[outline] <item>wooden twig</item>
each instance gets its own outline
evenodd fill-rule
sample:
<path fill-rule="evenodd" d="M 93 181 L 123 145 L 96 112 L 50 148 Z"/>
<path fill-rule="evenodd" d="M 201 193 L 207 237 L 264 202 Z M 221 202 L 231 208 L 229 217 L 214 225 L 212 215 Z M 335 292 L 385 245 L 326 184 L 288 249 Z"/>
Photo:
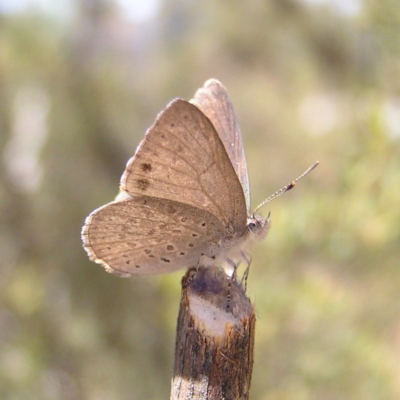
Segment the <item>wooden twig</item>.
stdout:
<path fill-rule="evenodd" d="M 207 399 L 211 400 L 230 399 L 248 399 L 250 386 L 253 362 L 255 317 L 253 307 L 245 294 L 242 286 L 235 281 L 231 281 L 222 270 L 213 268 L 190 269 L 182 280 L 182 293 L 178 320 L 171 394 L 171 400 Z"/>

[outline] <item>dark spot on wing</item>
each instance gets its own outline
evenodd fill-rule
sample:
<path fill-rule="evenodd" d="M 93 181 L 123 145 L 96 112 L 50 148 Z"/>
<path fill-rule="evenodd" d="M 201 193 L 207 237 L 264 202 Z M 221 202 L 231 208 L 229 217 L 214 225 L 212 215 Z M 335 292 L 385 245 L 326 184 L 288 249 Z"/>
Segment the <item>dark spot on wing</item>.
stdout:
<path fill-rule="evenodd" d="M 138 188 L 144 191 L 146 191 L 150 184 L 148 180 L 146 179 L 139 179 L 137 180 Z"/>
<path fill-rule="evenodd" d="M 145 249 L 144 251 L 146 254 L 150 254 L 151 253 L 151 249 Z"/>
<path fill-rule="evenodd" d="M 167 263 L 170 263 L 170 260 L 166 258 L 161 258 L 161 260 Z"/>
<path fill-rule="evenodd" d="M 171 245 L 167 245 L 167 250 L 172 251 L 174 250 L 174 247 Z"/>
<path fill-rule="evenodd" d="M 182 217 L 181 220 L 181 222 L 186 222 L 187 220 L 187 218 L 186 217 Z"/>
<path fill-rule="evenodd" d="M 193 243 L 189 243 L 188 245 L 189 247 L 193 247 L 195 245 Z"/>
<path fill-rule="evenodd" d="M 142 163 L 141 166 L 142 171 L 145 172 L 150 172 L 152 169 L 152 165 L 149 163 Z"/>
<path fill-rule="evenodd" d="M 199 235 L 195 233 L 192 233 L 192 237 L 198 237 Z"/>

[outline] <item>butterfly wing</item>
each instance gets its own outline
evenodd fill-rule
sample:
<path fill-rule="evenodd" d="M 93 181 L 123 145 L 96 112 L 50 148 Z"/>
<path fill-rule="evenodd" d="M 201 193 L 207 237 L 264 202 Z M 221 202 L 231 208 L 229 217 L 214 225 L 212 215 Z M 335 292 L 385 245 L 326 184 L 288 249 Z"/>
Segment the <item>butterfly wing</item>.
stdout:
<path fill-rule="evenodd" d="M 218 133 L 223 143 L 238 177 L 240 181 L 245 197 L 247 212 L 250 212 L 250 194 L 247 167 L 240 129 L 237 121 L 232 103 L 224 86 L 217 79 L 210 79 L 196 92 L 194 97 L 190 102 L 195 105 L 206 115 L 213 125 Z"/>
<path fill-rule="evenodd" d="M 201 255 L 213 256 L 211 244 L 223 236 L 225 228 L 217 218 L 205 210 L 199 209 L 183 203 L 151 197 L 138 195 L 132 198 L 127 196 L 124 200 L 112 202 L 94 211 L 86 220 L 82 232 L 83 245 L 91 260 L 103 266 L 108 272 L 112 272 L 121 276 L 140 275 L 150 275 L 171 272 L 178 269 L 197 265 Z"/>
<path fill-rule="evenodd" d="M 125 171 L 121 179 L 120 189 L 133 197 L 138 195 L 176 201 L 213 214 L 225 226 L 226 234 L 234 234 L 241 235 L 246 227 L 247 213 L 244 193 L 226 150 L 214 127 L 201 111 L 196 107 L 188 102 L 179 99 L 170 103 L 163 112 L 159 114 L 155 123 L 148 131 L 133 157 L 129 160 Z"/>

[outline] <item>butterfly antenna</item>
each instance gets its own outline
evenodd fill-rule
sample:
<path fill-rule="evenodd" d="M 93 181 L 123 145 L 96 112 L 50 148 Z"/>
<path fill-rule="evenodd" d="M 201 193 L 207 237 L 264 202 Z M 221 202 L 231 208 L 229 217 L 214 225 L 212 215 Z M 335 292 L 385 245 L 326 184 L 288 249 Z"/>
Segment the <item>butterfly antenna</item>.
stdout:
<path fill-rule="evenodd" d="M 270 196 L 259 205 L 258 205 L 254 211 L 254 213 L 259 209 L 274 199 L 281 196 L 282 195 L 286 192 L 290 190 L 295 186 L 298 181 L 308 174 L 319 165 L 319 161 L 316 161 L 314 164 L 309 167 L 306 171 L 293 181 L 287 185 L 283 187 Z"/>

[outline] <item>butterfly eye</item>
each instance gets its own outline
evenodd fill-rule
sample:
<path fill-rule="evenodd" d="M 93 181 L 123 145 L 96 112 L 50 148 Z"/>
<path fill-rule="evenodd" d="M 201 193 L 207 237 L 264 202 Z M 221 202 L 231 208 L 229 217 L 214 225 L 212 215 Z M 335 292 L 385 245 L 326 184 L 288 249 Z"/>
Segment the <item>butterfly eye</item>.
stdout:
<path fill-rule="evenodd" d="M 251 232 L 255 234 L 256 233 L 258 232 L 260 225 L 258 221 L 254 220 L 253 220 L 248 223 L 248 227 Z"/>

